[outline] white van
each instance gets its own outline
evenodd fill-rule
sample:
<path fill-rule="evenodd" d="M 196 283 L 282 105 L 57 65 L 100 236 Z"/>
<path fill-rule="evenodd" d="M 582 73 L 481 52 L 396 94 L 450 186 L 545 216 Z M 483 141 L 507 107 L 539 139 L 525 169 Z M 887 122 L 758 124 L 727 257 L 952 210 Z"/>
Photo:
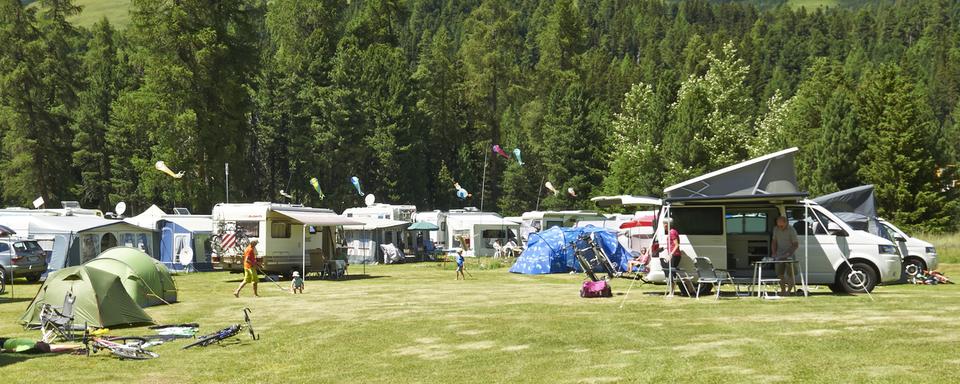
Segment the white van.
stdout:
<path fill-rule="evenodd" d="M 808 285 L 827 285 L 834 292 L 853 292 L 871 291 L 879 283 L 894 282 L 900 279 L 901 261 L 893 243 L 863 231 L 854 230 L 830 212 L 809 200 L 774 195 L 733 197 L 718 199 L 666 199 L 657 222 L 661 223 L 669 216 L 672 220 L 671 226 L 679 231 L 682 256 L 680 270 L 694 271 L 694 257 L 708 257 L 717 269 L 725 269 L 739 277 L 752 277 L 753 263 L 770 255 L 772 232 L 777 216 L 785 216 L 798 233 L 799 247 L 795 254 L 799 264 L 798 273 L 807 267 Z M 665 277 L 655 254 L 648 280 L 663 282 Z M 664 248 L 667 243 L 665 230 L 658 225 L 655 238 Z M 812 222 L 804 221 L 808 211 Z"/>
<path fill-rule="evenodd" d="M 916 268 L 918 272 L 924 270 L 935 270 L 938 266 L 938 258 L 936 250 L 933 244 L 910 236 L 891 223 L 881 218 L 880 222 L 899 244 L 900 249 L 903 256 L 904 271 L 909 273 Z"/>

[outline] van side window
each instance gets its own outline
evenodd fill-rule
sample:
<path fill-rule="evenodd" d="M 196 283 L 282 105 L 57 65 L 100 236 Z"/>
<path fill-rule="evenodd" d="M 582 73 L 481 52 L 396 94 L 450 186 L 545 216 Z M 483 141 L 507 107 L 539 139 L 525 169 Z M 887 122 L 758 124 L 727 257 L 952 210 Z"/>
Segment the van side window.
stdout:
<path fill-rule="evenodd" d="M 0 252 L 8 252 L 10 249 L 9 245 L 6 243 L 0 243 Z"/>
<path fill-rule="evenodd" d="M 722 235 L 724 232 L 724 220 L 723 209 L 720 207 L 677 207 L 671 209 L 671 216 L 674 220 L 670 227 L 675 227 L 682 235 Z"/>
<path fill-rule="evenodd" d="M 770 228 L 772 228 L 771 219 L 773 217 L 772 212 L 759 211 L 756 209 L 739 209 L 737 210 L 728 210 L 726 216 L 726 232 L 728 235 L 749 234 L 764 234 L 769 233 Z"/>
<path fill-rule="evenodd" d="M 823 235 L 828 234 L 826 229 L 828 224 L 832 222 L 830 219 L 813 209 L 809 210 L 814 223 L 808 223 L 806 229 L 804 225 L 805 211 L 805 207 L 790 207 L 787 212 L 788 224 L 793 226 L 799 236 L 803 236 L 805 232 L 815 235 Z"/>

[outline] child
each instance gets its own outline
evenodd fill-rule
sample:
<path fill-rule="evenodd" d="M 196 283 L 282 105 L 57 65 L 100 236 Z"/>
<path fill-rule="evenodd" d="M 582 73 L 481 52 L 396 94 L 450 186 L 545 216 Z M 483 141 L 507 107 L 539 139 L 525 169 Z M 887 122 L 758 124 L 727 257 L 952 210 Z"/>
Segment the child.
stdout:
<path fill-rule="evenodd" d="M 464 261 L 463 250 L 457 250 L 456 262 L 457 266 L 456 271 L 456 280 L 461 280 L 461 276 L 465 281 L 464 270 Z"/>
<path fill-rule="evenodd" d="M 298 271 L 292 271 L 291 289 L 292 293 L 296 294 L 297 293 L 303 293 L 304 282 L 302 277 L 300 276 Z"/>

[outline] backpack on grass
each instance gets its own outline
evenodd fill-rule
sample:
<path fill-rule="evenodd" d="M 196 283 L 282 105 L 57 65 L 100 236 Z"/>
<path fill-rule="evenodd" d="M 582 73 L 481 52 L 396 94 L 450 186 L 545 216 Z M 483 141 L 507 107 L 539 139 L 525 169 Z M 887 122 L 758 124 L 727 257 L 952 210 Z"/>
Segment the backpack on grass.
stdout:
<path fill-rule="evenodd" d="M 597 281 L 590 281 L 588 280 L 583 282 L 580 292 L 580 296 L 584 298 L 612 297 L 612 292 L 610 286 L 607 281 L 603 280 Z"/>

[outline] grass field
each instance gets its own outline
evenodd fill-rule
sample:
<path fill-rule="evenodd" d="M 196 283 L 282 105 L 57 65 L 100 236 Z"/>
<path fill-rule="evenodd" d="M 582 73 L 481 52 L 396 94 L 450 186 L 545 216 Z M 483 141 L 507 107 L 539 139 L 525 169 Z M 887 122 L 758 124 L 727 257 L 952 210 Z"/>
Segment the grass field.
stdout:
<path fill-rule="evenodd" d="M 423 263 L 397 266 L 368 266 L 363 277 L 359 266 L 352 266 L 350 279 L 339 281 L 308 281 L 305 295 L 289 295 L 268 282 L 260 283 L 262 298 L 252 298 L 249 288 L 239 300 L 230 296 L 241 275 L 218 272 L 177 276 L 181 303 L 146 309 L 160 323 L 200 322 L 202 332 L 210 332 L 241 320 L 241 307 L 251 307 L 260 342 L 241 335 L 239 344 L 182 350 L 183 340 L 153 348 L 161 357 L 148 361 L 120 361 L 103 353 L 90 357 L 67 355 L 32 356 L 0 354 L 4 382 L 78 383 L 89 382 L 163 383 L 231 382 L 238 383 L 296 382 L 473 383 L 509 382 L 595 383 L 618 382 L 856 382 L 954 381 L 960 366 L 960 285 L 920 286 L 902 285 L 878 287 L 872 300 L 866 296 L 834 296 L 819 288 L 812 297 L 765 301 L 754 298 L 695 299 L 661 297 L 662 287 L 647 285 L 634 289 L 625 297 L 630 280 L 614 281 L 614 299 L 582 299 L 577 296 L 580 275 L 525 276 L 508 273 L 505 268 L 471 271 L 473 279 L 455 282 L 452 268 Z M 38 285 L 16 285 L 13 293 L 0 296 L 0 336 L 37 337 L 38 331 L 25 331 L 15 323 Z M 150 334 L 146 328 L 115 330 L 113 334 Z M 953 276 L 960 275 L 960 265 L 946 265 L 940 269 Z"/>
<path fill-rule="evenodd" d="M 82 12 L 69 20 L 76 25 L 89 27 L 100 20 L 105 17 L 115 26 L 124 26 L 128 24 L 130 19 L 128 9 L 130 4 L 130 0 L 74 0 L 74 4 L 84 7 Z"/>

